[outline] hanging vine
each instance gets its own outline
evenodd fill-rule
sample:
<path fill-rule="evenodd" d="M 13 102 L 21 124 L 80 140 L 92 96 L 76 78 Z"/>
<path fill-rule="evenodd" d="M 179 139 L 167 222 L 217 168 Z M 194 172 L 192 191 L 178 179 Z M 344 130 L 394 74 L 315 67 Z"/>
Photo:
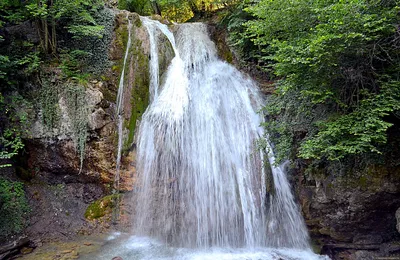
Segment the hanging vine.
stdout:
<path fill-rule="evenodd" d="M 75 150 L 79 153 L 80 157 L 80 173 L 82 170 L 85 152 L 85 148 L 87 136 L 87 130 L 89 110 L 86 100 L 86 94 L 84 86 L 77 85 L 73 83 L 68 83 L 64 89 L 64 96 L 66 100 L 67 112 L 72 124 L 72 138 L 75 146 Z"/>

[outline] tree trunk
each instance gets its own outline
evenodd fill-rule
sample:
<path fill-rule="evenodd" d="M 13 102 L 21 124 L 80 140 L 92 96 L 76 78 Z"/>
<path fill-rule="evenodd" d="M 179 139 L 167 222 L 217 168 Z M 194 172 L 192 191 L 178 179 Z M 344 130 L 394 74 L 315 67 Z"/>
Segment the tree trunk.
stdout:
<path fill-rule="evenodd" d="M 57 48 L 56 31 L 56 25 L 54 17 L 52 19 L 52 41 L 51 39 L 52 45 L 52 54 L 56 54 L 57 52 Z"/>
<path fill-rule="evenodd" d="M 159 5 L 157 1 L 152 0 L 150 1 L 151 5 L 152 9 L 153 9 L 153 13 L 161 16 L 161 10 Z"/>
<path fill-rule="evenodd" d="M 57 47 L 56 32 L 56 24 L 54 14 L 51 17 L 51 24 L 52 28 L 51 35 L 52 54 L 55 55 L 57 51 Z M 51 0 L 50 3 L 50 7 L 53 7 L 53 0 Z"/>
<path fill-rule="evenodd" d="M 42 20 L 44 36 L 45 48 L 45 52 L 48 53 L 49 53 L 49 35 L 48 24 L 46 19 L 44 19 Z"/>
<path fill-rule="evenodd" d="M 41 20 L 39 19 L 35 19 L 35 24 L 36 28 L 40 43 L 40 47 L 44 52 L 44 42 L 41 29 Z"/>

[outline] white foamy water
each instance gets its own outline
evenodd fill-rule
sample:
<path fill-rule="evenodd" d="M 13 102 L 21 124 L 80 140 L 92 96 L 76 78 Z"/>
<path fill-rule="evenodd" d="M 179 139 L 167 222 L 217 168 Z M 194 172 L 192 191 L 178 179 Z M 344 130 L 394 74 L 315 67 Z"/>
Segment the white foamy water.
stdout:
<path fill-rule="evenodd" d="M 219 248 L 215 247 L 204 249 L 181 248 L 171 247 L 153 239 L 146 237 L 127 236 L 126 234 L 114 240 L 109 241 L 103 246 L 101 252 L 94 254 L 80 256 L 79 260 L 110 260 L 114 257 L 118 256 L 125 260 L 324 260 L 328 260 L 329 258 L 313 254 L 310 250 L 304 250 L 285 248 L 275 249 L 277 248 L 256 248 L 252 249 L 244 248 Z"/>
<path fill-rule="evenodd" d="M 175 40 L 171 42 L 176 54 L 169 67 L 165 81 L 160 92 L 143 115 L 138 137 L 137 164 L 140 191 L 137 195 L 137 214 L 134 219 L 136 233 L 157 238 L 173 245 L 204 248 L 216 246 L 239 247 L 259 247 L 263 246 L 288 247 L 304 249 L 308 248 L 308 236 L 303 220 L 295 203 L 283 167 L 272 167 L 272 175 L 274 182 L 274 192 L 268 194 L 265 187 L 266 179 L 262 160 L 263 152 L 258 149 L 256 143 L 259 138 L 266 138 L 260 125 L 263 119 L 257 112 L 261 107 L 263 101 L 254 82 L 243 75 L 232 66 L 218 59 L 214 44 L 208 36 L 207 27 L 202 23 L 177 25 Z M 155 28 L 162 28 L 158 22 L 145 20 L 152 39 L 157 36 Z M 275 160 L 271 149 L 267 149 L 269 160 L 272 166 Z M 159 54 L 151 52 L 151 58 Z"/>
<path fill-rule="evenodd" d="M 165 35 L 172 44 L 175 54 L 177 53 L 175 46 L 175 40 L 173 35 L 171 31 L 169 31 L 168 27 L 164 24 L 159 23 L 158 21 L 152 20 L 146 17 L 141 17 L 141 21 L 146 28 L 148 32 L 149 36 L 150 48 L 150 56 L 151 54 L 150 63 L 150 84 L 149 88 L 150 96 L 150 102 L 154 101 L 154 98 L 158 96 L 159 80 L 159 64 L 158 45 L 158 41 L 160 34 Z"/>

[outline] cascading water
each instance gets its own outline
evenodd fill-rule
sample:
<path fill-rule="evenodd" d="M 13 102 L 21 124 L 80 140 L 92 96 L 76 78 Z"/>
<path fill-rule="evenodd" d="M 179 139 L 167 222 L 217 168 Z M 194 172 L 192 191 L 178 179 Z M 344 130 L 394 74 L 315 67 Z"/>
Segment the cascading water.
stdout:
<path fill-rule="evenodd" d="M 158 40 L 160 33 L 166 36 L 171 43 L 174 49 L 175 53 L 177 53 L 175 46 L 175 40 L 173 35 L 166 25 L 162 24 L 158 22 L 142 16 L 141 20 L 147 30 L 149 35 L 150 47 L 151 58 L 150 63 L 150 84 L 149 88 L 150 96 L 150 102 L 154 101 L 154 98 L 158 96 L 159 80 L 159 69 Z"/>
<path fill-rule="evenodd" d="M 257 147 L 257 140 L 264 136 L 261 124 L 261 116 L 256 112 L 261 108 L 262 100 L 254 83 L 230 65 L 218 59 L 214 44 L 210 39 L 205 24 L 179 24 L 176 34 L 177 44 L 175 48 L 176 54 L 169 67 L 163 88 L 143 116 L 138 137 L 137 169 L 140 176 L 140 191 L 138 198 L 135 230 L 138 234 L 156 237 L 174 245 L 189 247 L 244 247 L 275 246 L 279 247 L 308 248 L 308 236 L 305 226 L 294 201 L 282 167 L 272 166 L 275 193 L 268 195 L 266 191 L 262 153 Z M 273 149 L 268 149 L 270 164 L 274 165 Z M 153 23 L 150 32 L 155 32 Z"/>
<path fill-rule="evenodd" d="M 268 137 L 260 126 L 263 119 L 257 112 L 264 102 L 255 84 L 232 66 L 218 59 L 214 43 L 209 39 L 206 25 L 198 23 L 175 25 L 175 37 L 164 24 L 141 17 L 149 35 L 150 43 L 151 103 L 142 118 L 137 141 L 137 163 L 138 181 L 136 185 L 136 213 L 134 217 L 134 236 L 123 236 L 107 244 L 101 254 L 89 259 L 110 259 L 117 254 L 125 260 L 142 259 L 255 259 L 260 260 L 293 259 L 330 259 L 312 253 L 309 247 L 307 231 L 290 189 L 283 166 L 275 166 L 275 160 Z M 164 79 L 164 84 L 159 84 L 157 37 L 168 37 L 175 53 Z M 257 143 L 261 139 L 266 139 L 267 149 L 261 152 Z M 269 178 L 273 179 L 273 188 L 266 184 Z M 268 157 L 269 163 L 263 162 L 264 157 Z"/>
<path fill-rule="evenodd" d="M 129 51 L 131 44 L 131 34 L 132 26 L 131 21 L 127 15 L 128 25 L 128 39 L 123 63 L 123 67 L 120 78 L 118 90 L 117 95 L 117 99 L 116 104 L 117 110 L 116 110 L 118 126 L 118 145 L 117 152 L 116 167 L 116 171 L 114 183 L 114 189 L 119 193 L 120 172 L 123 141 L 123 124 L 124 120 L 123 115 L 124 91 L 125 72 L 125 68 L 128 57 Z"/>

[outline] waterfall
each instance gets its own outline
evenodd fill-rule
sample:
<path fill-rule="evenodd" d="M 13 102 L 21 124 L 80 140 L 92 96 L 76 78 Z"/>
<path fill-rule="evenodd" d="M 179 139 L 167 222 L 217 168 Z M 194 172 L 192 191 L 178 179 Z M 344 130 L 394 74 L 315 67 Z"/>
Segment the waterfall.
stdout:
<path fill-rule="evenodd" d="M 79 256 L 84 260 L 109 260 L 116 256 L 129 260 L 175 259 L 180 260 L 213 260 L 217 259 L 236 260 L 313 260 L 330 259 L 313 254 L 308 244 L 308 234 L 298 208 L 294 201 L 283 165 L 277 166 L 268 136 L 260 125 L 264 118 L 258 112 L 265 103 L 255 83 L 232 66 L 218 58 L 215 46 L 208 35 L 206 25 L 199 23 L 174 25 L 174 33 L 165 25 L 141 16 L 142 22 L 149 34 L 150 50 L 150 104 L 142 117 L 137 136 L 136 170 L 138 174 L 134 189 L 135 211 L 133 218 L 134 235 L 117 233 L 112 234 L 99 252 Z M 160 81 L 158 45 L 162 42 L 161 37 L 167 38 L 175 52 L 175 56 L 170 63 L 167 71 Z M 121 75 L 117 105 L 119 134 L 117 168 L 119 174 L 122 139 L 124 70 Z M 258 140 L 263 140 L 267 147 L 263 151 L 259 145 Z M 125 65 L 130 45 L 129 39 L 124 61 Z M 131 38 L 131 25 L 129 21 L 128 30 Z M 270 185 L 272 178 L 274 186 Z"/>
<path fill-rule="evenodd" d="M 218 247 L 283 247 L 309 249 L 308 236 L 306 228 L 290 189 L 283 166 L 275 166 L 275 159 L 270 145 L 267 139 L 267 151 L 260 151 L 257 142 L 260 138 L 268 138 L 260 126 L 264 118 L 258 112 L 264 102 L 254 82 L 230 65 L 218 58 L 215 46 L 208 35 L 206 25 L 199 23 L 176 25 L 175 38 L 166 26 L 146 18 L 141 18 L 150 36 L 151 64 L 150 68 L 152 100 L 142 118 L 138 135 L 137 153 L 138 191 L 134 223 L 135 233 L 139 235 L 153 237 L 175 246 L 199 248 Z M 176 54 L 168 69 L 163 86 L 159 86 L 157 39 L 161 33 L 170 40 Z M 267 194 L 264 153 L 268 154 L 274 185 L 274 193 Z"/>
<path fill-rule="evenodd" d="M 150 84 L 149 88 L 150 96 L 150 103 L 158 96 L 159 78 L 159 70 L 158 47 L 158 40 L 160 32 L 167 37 L 170 42 L 171 42 L 175 52 L 176 53 L 174 36 L 167 26 L 156 21 L 145 17 L 141 17 L 141 20 L 147 30 L 149 35 L 150 47 L 151 58 L 150 63 Z"/>
<path fill-rule="evenodd" d="M 116 110 L 118 126 L 118 145 L 117 152 L 116 167 L 116 171 L 114 183 L 114 188 L 118 193 L 119 189 L 121 160 L 123 143 L 123 124 L 124 120 L 123 113 L 124 91 L 125 68 L 128 57 L 129 51 L 131 44 L 131 34 L 132 26 L 131 21 L 127 14 L 126 18 L 128 21 L 128 39 L 125 52 L 122 71 L 121 74 L 119 84 L 117 96 L 116 106 Z"/>

